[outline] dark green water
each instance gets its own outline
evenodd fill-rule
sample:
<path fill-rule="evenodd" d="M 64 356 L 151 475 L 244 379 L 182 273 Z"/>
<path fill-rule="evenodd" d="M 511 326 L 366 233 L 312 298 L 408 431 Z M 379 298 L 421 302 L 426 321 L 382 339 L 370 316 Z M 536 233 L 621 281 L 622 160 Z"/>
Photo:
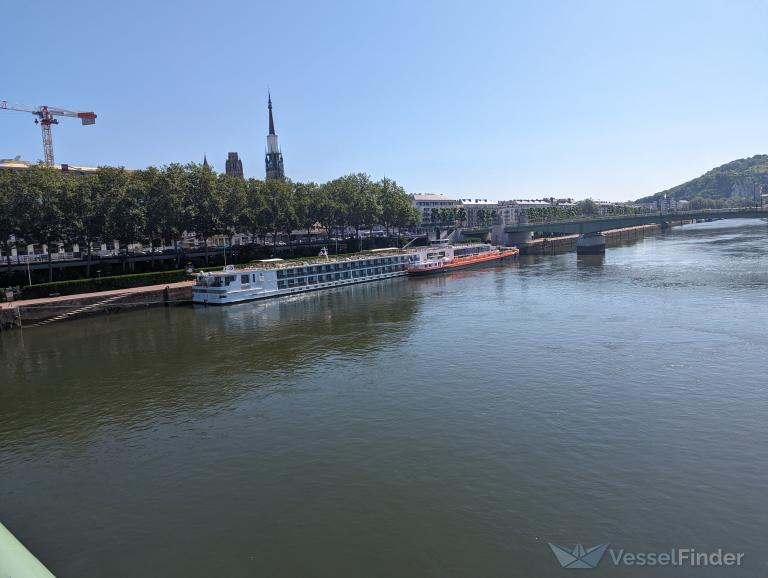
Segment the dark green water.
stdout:
<path fill-rule="evenodd" d="M 521 263 L 423 279 L 399 279 L 264 303 L 205 309 L 179 308 L 88 319 L 0 335 L 0 519 L 60 577 L 496 577 L 573 575 L 559 567 L 546 542 L 610 546 L 638 552 L 684 547 L 745 553 L 743 568 L 615 568 L 605 559 L 592 576 L 766 576 L 768 561 L 768 225 L 757 220 L 693 225 L 608 251 L 605 258 L 578 259 L 574 253 L 521 259 Z"/>

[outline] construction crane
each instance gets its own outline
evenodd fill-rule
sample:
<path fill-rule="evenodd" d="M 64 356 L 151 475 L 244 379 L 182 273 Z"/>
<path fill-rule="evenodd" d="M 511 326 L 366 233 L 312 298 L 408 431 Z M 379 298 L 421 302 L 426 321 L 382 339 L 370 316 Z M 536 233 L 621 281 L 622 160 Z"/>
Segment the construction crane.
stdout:
<path fill-rule="evenodd" d="M 45 162 L 45 166 L 52 166 L 54 161 L 51 126 L 60 122 L 55 117 L 59 116 L 80 118 L 83 125 L 90 125 L 95 124 L 96 114 L 92 112 L 79 112 L 44 106 L 39 106 L 35 107 L 22 105 L 10 104 L 6 101 L 0 101 L 0 109 L 24 112 L 29 112 L 36 116 L 35 123 L 41 125 Z"/>

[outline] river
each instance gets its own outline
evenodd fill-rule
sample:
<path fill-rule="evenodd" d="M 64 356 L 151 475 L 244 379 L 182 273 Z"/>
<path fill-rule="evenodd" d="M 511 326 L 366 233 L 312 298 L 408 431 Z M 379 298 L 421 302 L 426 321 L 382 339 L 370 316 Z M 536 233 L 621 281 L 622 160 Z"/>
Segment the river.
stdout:
<path fill-rule="evenodd" d="M 179 307 L 84 319 L 0 334 L 0 518 L 58 577 L 420 577 L 461 578 L 565 575 L 547 544 L 594 546 L 609 543 L 614 551 L 657 552 L 686 547 L 744 553 L 743 566 L 730 568 L 616 568 L 607 555 L 592 576 L 759 576 L 768 569 L 768 225 L 760 221 L 723 221 L 685 226 L 607 250 L 605 257 L 578 258 L 574 253 L 524 257 L 516 263 L 421 279 L 403 278 L 277 300 L 218 308 Z"/>

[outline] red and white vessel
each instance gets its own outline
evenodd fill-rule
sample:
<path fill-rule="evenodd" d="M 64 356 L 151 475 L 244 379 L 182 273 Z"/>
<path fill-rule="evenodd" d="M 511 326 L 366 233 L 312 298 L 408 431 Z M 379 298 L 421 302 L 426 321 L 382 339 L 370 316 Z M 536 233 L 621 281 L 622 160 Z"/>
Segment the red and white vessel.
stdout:
<path fill-rule="evenodd" d="M 439 241 L 411 255 L 407 269 L 408 275 L 423 275 L 447 272 L 484 263 L 498 262 L 504 259 L 513 258 L 519 256 L 519 250 L 514 247 L 498 247 L 490 244 L 476 243 L 452 245 Z"/>

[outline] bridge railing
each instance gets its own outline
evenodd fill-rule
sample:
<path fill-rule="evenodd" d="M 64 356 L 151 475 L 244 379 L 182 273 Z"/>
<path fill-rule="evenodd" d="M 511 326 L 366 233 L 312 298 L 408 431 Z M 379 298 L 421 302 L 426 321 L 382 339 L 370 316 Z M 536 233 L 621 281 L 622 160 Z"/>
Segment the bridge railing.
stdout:
<path fill-rule="evenodd" d="M 740 208 L 705 209 L 682 211 L 677 210 L 648 212 L 629 214 L 624 214 L 589 216 L 585 215 L 560 219 L 549 219 L 532 221 L 528 221 L 524 223 L 517 223 L 521 226 L 541 224 L 562 223 L 612 221 L 617 219 L 639 217 L 684 217 L 687 215 L 692 215 L 713 214 L 711 215 L 741 213 L 764 212 L 768 214 L 768 207 L 744 207 Z"/>

